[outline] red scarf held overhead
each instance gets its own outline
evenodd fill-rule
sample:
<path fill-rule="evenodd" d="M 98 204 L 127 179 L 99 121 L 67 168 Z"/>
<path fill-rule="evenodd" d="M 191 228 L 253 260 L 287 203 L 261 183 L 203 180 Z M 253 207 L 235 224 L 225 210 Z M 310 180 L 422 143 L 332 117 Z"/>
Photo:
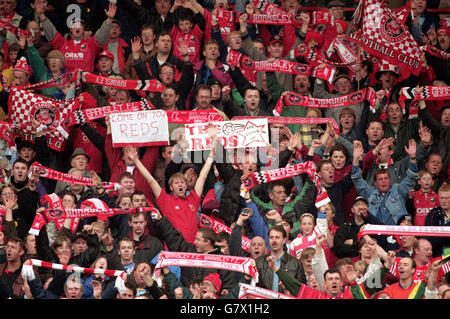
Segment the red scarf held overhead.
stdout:
<path fill-rule="evenodd" d="M 414 236 L 437 237 L 450 237 L 450 227 L 444 226 L 407 226 L 385 225 L 377 225 L 367 224 L 362 231 L 358 233 L 358 241 L 362 236 L 367 235 L 375 234 L 380 235 Z"/>
<path fill-rule="evenodd" d="M 450 53 L 448 53 L 435 47 L 428 44 L 419 48 L 424 52 L 428 53 L 434 56 L 444 60 L 450 60 Z"/>
<path fill-rule="evenodd" d="M 62 270 L 68 272 L 73 272 L 85 274 L 89 274 L 102 275 L 112 277 L 121 277 L 123 280 L 126 272 L 122 270 L 117 270 L 97 269 L 75 266 L 59 264 L 49 262 L 36 259 L 31 259 L 32 265 L 38 267 L 42 267 L 57 270 Z"/>
<path fill-rule="evenodd" d="M 81 78 L 83 82 L 96 84 L 104 86 L 112 87 L 121 89 L 141 91 L 156 92 L 162 93 L 165 87 L 160 81 L 154 79 L 148 80 L 136 80 L 114 79 L 110 78 L 93 74 L 86 72 L 82 72 Z"/>
<path fill-rule="evenodd" d="M 63 209 L 49 208 L 45 209 L 43 213 L 36 213 L 34 220 L 30 229 L 29 233 L 37 236 L 44 225 L 51 221 L 64 220 L 68 218 L 77 219 L 88 217 L 101 217 L 99 218 L 111 217 L 118 214 L 127 214 L 139 212 L 149 212 L 153 210 L 153 208 L 147 207 L 142 207 L 144 208 L 139 208 L 127 210 L 123 210 L 118 208 L 107 208 L 103 209 L 91 208 L 69 209 Z"/>
<path fill-rule="evenodd" d="M 285 95 L 280 97 L 273 111 L 274 115 L 279 116 L 282 112 L 284 106 L 301 106 L 312 107 L 325 108 L 340 107 L 352 105 L 362 102 L 366 100 L 370 103 L 370 108 L 372 112 L 375 112 L 374 106 L 376 97 L 374 90 L 371 88 L 366 88 L 346 95 L 328 99 L 321 99 L 313 98 L 301 95 L 294 92 L 290 92 Z"/>
<path fill-rule="evenodd" d="M 276 59 L 272 62 L 265 61 L 255 61 L 251 59 L 247 56 L 233 50 L 230 50 L 229 55 L 231 64 L 232 64 L 240 68 L 244 67 L 250 69 L 257 71 L 265 71 L 289 73 L 297 75 L 298 74 L 302 75 L 315 77 L 320 79 L 325 80 L 331 83 L 333 79 L 336 71 L 332 68 L 327 66 L 323 68 L 314 67 L 309 65 L 293 62 L 286 60 Z"/>
<path fill-rule="evenodd" d="M 189 267 L 211 268 L 216 269 L 222 269 L 224 270 L 241 272 L 252 277 L 252 283 L 258 283 L 258 271 L 256 266 L 252 266 L 250 257 L 244 257 L 221 255 L 180 252 L 165 252 L 161 252 L 157 263 L 154 270 L 155 277 L 159 279 L 161 272 L 161 268 L 170 266 Z"/>
<path fill-rule="evenodd" d="M 315 163 L 311 161 L 307 161 L 299 164 L 291 165 L 281 168 L 269 170 L 254 172 L 248 175 L 244 183 L 245 190 L 241 191 L 249 191 L 258 184 L 266 183 L 270 183 L 270 182 L 284 179 L 303 174 L 307 174 L 316 186 L 318 193 L 315 203 L 316 207 L 319 208 L 329 202 L 330 202 L 326 191 L 321 184 L 319 177 L 316 172 Z"/>

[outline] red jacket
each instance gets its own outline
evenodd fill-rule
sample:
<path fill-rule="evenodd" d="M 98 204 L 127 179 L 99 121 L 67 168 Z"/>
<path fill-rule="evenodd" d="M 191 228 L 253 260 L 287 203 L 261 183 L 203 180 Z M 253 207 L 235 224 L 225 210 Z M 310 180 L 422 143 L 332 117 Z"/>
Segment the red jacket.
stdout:
<path fill-rule="evenodd" d="M 110 182 L 116 182 L 121 174 L 127 171 L 125 162 L 122 158 L 120 148 L 113 148 L 112 143 L 112 134 L 106 134 L 105 143 L 105 151 L 110 169 L 111 175 Z M 136 167 L 133 171 L 133 174 L 135 182 L 135 189 L 144 192 L 148 200 L 154 203 L 154 196 L 148 183 L 144 177 Z M 145 166 L 150 173 L 153 173 L 157 161 L 159 156 L 159 147 L 147 147 L 144 155 L 141 160 L 143 165 Z"/>
<path fill-rule="evenodd" d="M 117 56 L 114 57 L 118 59 L 118 64 L 120 72 L 120 74 L 123 74 L 124 69 L 126 61 L 125 58 L 125 48 L 129 47 L 129 46 L 125 40 L 121 38 L 120 37 L 118 41 Z M 108 43 L 107 43 L 103 46 L 102 50 L 109 50 L 108 47 Z M 112 52 L 111 52 L 111 53 L 115 54 Z"/>

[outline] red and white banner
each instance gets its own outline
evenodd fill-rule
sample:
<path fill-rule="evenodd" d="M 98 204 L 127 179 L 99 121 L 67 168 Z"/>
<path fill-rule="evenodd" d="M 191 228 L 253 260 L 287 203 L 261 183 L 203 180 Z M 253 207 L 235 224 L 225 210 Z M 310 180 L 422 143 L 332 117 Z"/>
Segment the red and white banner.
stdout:
<path fill-rule="evenodd" d="M 362 236 L 374 234 L 379 235 L 394 235 L 401 236 L 399 235 L 410 236 L 415 236 L 438 237 L 450 237 L 450 227 L 446 226 L 407 226 L 385 225 L 377 225 L 367 224 L 362 231 L 358 233 L 358 241 Z"/>
<path fill-rule="evenodd" d="M 150 110 L 148 111 L 141 111 L 122 113 L 114 113 L 110 115 L 110 119 L 113 148 L 129 146 L 130 145 L 139 147 L 146 146 L 154 146 L 169 145 L 169 137 L 168 120 L 166 112 L 163 110 Z"/>
<path fill-rule="evenodd" d="M 361 40 L 362 48 L 370 54 L 380 58 L 402 68 L 406 68 L 410 72 L 417 76 L 421 69 L 420 50 L 417 43 L 409 32 L 406 26 L 400 22 L 395 12 L 390 9 L 381 0 L 365 0 L 362 13 Z"/>
<path fill-rule="evenodd" d="M 68 137 L 67 119 L 72 110 L 77 102 L 75 100 L 63 101 L 51 99 L 37 94 L 13 88 L 12 87 L 8 102 L 9 108 L 8 112 L 9 120 L 12 124 L 12 129 L 13 136 L 20 136 L 22 140 L 34 142 L 35 134 L 31 124 L 33 120 L 37 120 L 44 127 L 43 131 L 46 137 L 48 147 L 60 152 L 64 149 L 65 141 Z"/>
<path fill-rule="evenodd" d="M 223 255 L 204 254 L 181 252 L 168 252 L 164 251 L 161 252 L 154 270 L 154 274 L 156 278 L 159 278 L 161 273 L 161 268 L 170 266 L 187 267 L 192 267 L 209 268 L 240 272 L 252 277 L 252 283 L 258 283 L 258 271 L 256 267 L 252 265 L 252 259 L 249 257 L 243 257 Z"/>
<path fill-rule="evenodd" d="M 268 130 L 268 123 L 267 119 L 261 118 L 260 119 L 232 121 L 213 122 L 209 122 L 217 128 L 217 138 L 224 147 L 227 148 L 265 147 L 269 143 Z M 207 131 L 209 123 L 199 123 L 195 124 L 185 124 L 185 139 L 189 144 L 188 151 L 195 151 L 211 149 L 211 138 Z"/>
<path fill-rule="evenodd" d="M 256 286 L 249 285 L 244 283 L 239 283 L 240 290 L 239 291 L 239 299 L 296 299 L 296 298 L 277 292 Z"/>

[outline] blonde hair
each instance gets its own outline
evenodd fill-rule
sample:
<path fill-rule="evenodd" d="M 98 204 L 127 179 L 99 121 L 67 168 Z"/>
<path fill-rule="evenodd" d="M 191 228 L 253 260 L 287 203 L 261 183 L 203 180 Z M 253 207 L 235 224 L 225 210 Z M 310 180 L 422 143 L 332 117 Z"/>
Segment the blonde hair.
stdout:
<path fill-rule="evenodd" d="M 65 63 L 65 59 L 63 53 L 59 50 L 53 50 L 49 52 L 47 56 L 47 61 L 51 59 L 59 59 L 63 65 L 64 67 Z"/>

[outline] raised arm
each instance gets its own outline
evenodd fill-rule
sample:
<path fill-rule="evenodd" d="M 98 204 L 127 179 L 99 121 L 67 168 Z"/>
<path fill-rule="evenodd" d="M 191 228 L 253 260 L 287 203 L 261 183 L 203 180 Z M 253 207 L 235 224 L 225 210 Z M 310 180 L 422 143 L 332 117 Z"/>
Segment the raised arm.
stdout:
<path fill-rule="evenodd" d="M 159 184 L 156 180 L 142 163 L 139 158 L 138 154 L 135 147 L 129 146 L 127 146 L 124 150 L 125 154 L 127 154 L 134 162 L 139 171 L 144 177 L 147 181 L 156 199 L 159 196 L 161 192 L 161 188 Z"/>

